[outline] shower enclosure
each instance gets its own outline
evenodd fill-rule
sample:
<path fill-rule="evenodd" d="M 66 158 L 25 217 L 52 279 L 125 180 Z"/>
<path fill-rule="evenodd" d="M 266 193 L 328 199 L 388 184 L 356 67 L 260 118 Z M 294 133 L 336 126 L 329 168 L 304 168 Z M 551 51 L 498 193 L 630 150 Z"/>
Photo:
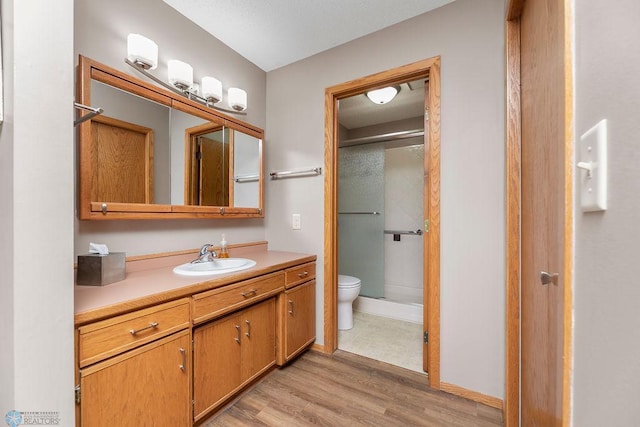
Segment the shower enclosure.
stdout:
<path fill-rule="evenodd" d="M 360 296 L 354 304 L 356 310 L 422 323 L 423 279 L 423 208 L 424 146 L 420 138 L 399 143 L 380 142 L 339 147 L 338 164 L 339 175 L 338 208 L 338 227 L 339 273 L 359 277 L 362 282 Z"/>
<path fill-rule="evenodd" d="M 338 197 L 339 215 L 338 219 L 339 235 L 338 249 L 339 257 L 339 273 L 359 277 L 362 283 L 360 295 L 381 299 L 384 295 L 384 243 L 383 238 L 384 222 L 384 147 L 379 144 L 371 144 L 339 148 L 339 193 Z"/>

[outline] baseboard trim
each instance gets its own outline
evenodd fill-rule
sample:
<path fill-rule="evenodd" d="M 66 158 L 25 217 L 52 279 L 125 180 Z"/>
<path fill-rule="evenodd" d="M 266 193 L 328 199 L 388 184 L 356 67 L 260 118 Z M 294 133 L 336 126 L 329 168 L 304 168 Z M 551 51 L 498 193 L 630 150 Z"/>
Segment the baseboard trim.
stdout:
<path fill-rule="evenodd" d="M 322 353 L 331 353 L 327 351 L 325 346 L 322 344 L 314 343 L 310 348 L 311 351 L 314 351 Z"/>
<path fill-rule="evenodd" d="M 499 398 L 487 395 L 452 384 L 444 382 L 440 382 L 440 390 L 444 391 L 448 393 L 463 397 L 476 402 L 487 405 L 494 408 L 502 410 L 504 405 L 503 400 Z"/>

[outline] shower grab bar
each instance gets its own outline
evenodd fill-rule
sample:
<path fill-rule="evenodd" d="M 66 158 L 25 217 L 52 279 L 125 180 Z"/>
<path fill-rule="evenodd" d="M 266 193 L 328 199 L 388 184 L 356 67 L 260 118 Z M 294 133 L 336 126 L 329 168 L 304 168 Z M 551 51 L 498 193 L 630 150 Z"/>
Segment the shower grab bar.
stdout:
<path fill-rule="evenodd" d="M 351 214 L 358 215 L 379 215 L 382 213 L 375 211 L 371 211 L 373 212 L 339 212 L 340 215 L 353 215 Z"/>
<path fill-rule="evenodd" d="M 384 234 L 405 235 L 421 235 L 423 234 L 423 230 L 419 229 L 414 231 L 408 230 L 384 230 Z"/>

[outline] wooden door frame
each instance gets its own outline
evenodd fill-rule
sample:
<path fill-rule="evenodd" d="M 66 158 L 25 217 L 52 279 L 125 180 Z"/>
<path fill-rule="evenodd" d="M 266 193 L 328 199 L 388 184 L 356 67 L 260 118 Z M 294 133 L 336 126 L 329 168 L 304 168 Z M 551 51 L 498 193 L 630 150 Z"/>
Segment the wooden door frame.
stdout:
<path fill-rule="evenodd" d="M 185 129 L 184 142 L 185 147 L 184 152 L 184 205 L 200 205 L 195 202 L 196 198 L 196 189 L 200 187 L 199 182 L 196 186 L 195 179 L 195 172 L 196 166 L 194 162 L 195 156 L 197 149 L 197 138 L 203 135 L 220 130 L 224 131 L 225 126 L 214 122 L 209 122 Z M 227 187 L 231 184 L 227 183 Z"/>
<path fill-rule="evenodd" d="M 428 363 L 428 378 L 430 387 L 440 389 L 440 57 L 438 56 L 327 88 L 325 92 L 325 158 L 324 237 L 324 341 L 323 352 L 332 353 L 337 349 L 337 290 L 338 268 L 337 216 L 338 136 L 338 100 L 363 93 L 374 88 L 396 84 L 420 78 L 428 78 L 428 100 L 424 103 L 428 109 L 429 130 L 425 150 L 425 163 L 428 173 L 425 179 L 428 197 L 424 203 L 428 210 L 429 232 L 424 234 L 425 261 L 427 265 L 423 278 L 426 285 L 426 328 L 429 333 L 429 341 L 427 345 Z"/>
<path fill-rule="evenodd" d="M 520 426 L 520 372 L 521 264 L 521 166 L 521 95 L 520 78 L 521 74 L 520 61 L 521 54 L 520 19 L 526 0 L 508 0 L 505 31 L 506 45 L 506 233 L 506 332 L 504 419 L 506 427 Z M 563 426 L 569 426 L 571 417 L 571 390 L 573 315 L 573 151 L 574 144 L 573 115 L 573 17 L 572 0 L 564 0 L 564 75 L 565 79 L 564 98 L 565 133 L 564 138 L 565 150 L 565 175 L 564 263 L 562 272 L 564 286 L 563 307 L 563 362 L 562 373 L 563 379 L 562 402 Z"/>

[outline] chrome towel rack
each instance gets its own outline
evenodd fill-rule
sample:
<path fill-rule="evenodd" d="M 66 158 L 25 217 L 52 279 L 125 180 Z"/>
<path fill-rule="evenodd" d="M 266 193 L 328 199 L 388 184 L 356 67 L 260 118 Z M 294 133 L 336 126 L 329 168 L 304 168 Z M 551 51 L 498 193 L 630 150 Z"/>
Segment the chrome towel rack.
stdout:
<path fill-rule="evenodd" d="M 81 117 L 74 121 L 74 127 L 104 112 L 102 108 L 97 107 L 92 107 L 88 106 L 75 102 L 74 103 L 74 108 L 84 110 L 91 112 Z"/>
<path fill-rule="evenodd" d="M 234 182 L 241 183 L 248 182 L 252 182 L 259 181 L 259 176 L 257 175 L 246 175 L 242 176 L 236 176 L 232 178 Z"/>
<path fill-rule="evenodd" d="M 344 215 L 380 215 L 381 213 L 376 211 L 372 211 L 370 212 L 340 212 L 337 214 Z"/>
<path fill-rule="evenodd" d="M 315 168 L 300 170 L 281 171 L 271 172 L 270 175 L 271 179 L 274 180 L 284 178 L 296 177 L 307 176 L 314 176 L 319 175 L 323 172 L 321 167 L 317 167 Z"/>

